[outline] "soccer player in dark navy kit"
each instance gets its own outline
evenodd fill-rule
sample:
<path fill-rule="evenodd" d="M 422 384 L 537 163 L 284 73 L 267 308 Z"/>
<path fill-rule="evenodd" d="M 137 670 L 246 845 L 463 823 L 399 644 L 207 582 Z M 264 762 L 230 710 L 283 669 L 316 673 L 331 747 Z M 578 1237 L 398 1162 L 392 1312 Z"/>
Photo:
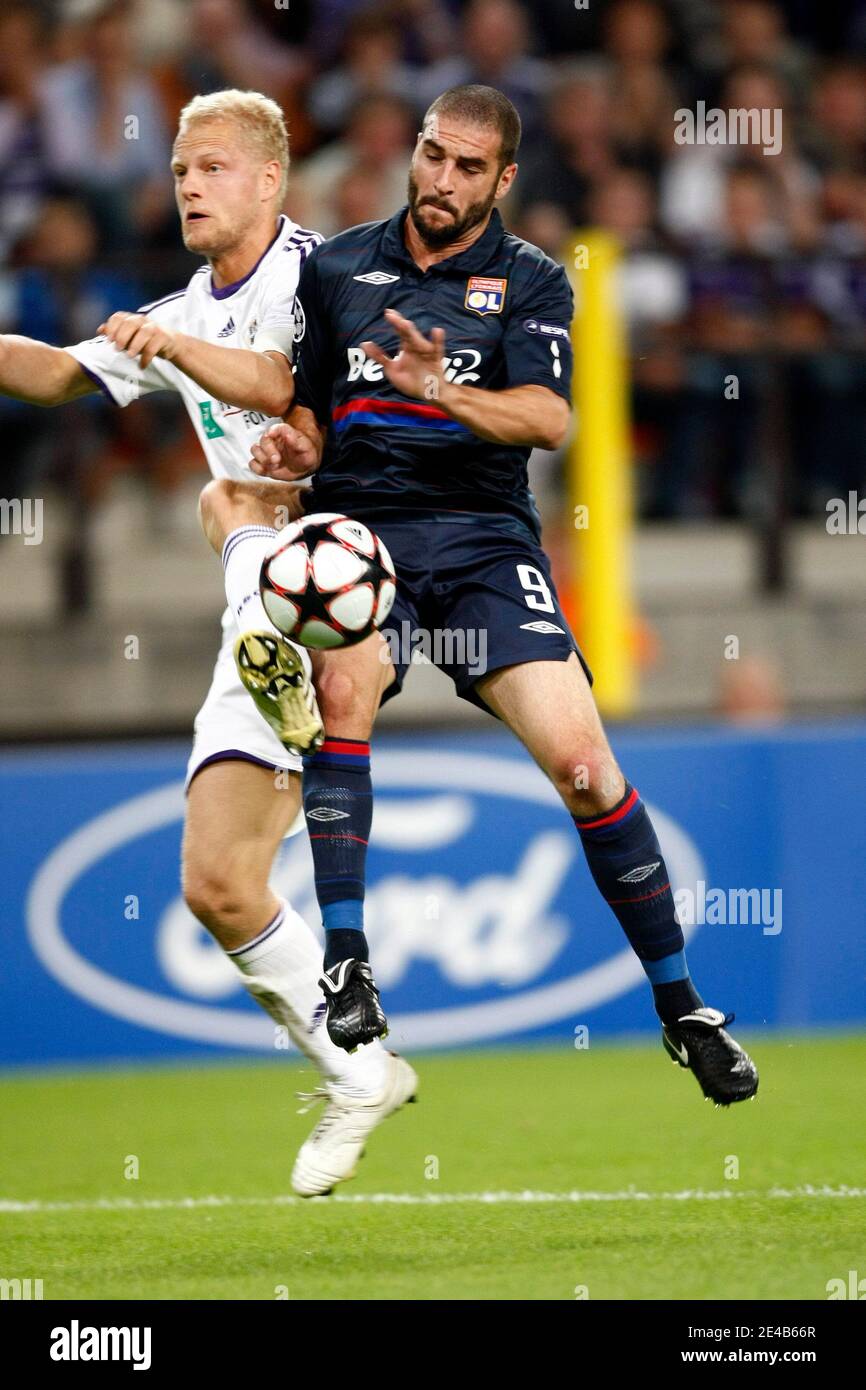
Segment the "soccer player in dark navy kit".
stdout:
<path fill-rule="evenodd" d="M 505 231 L 495 204 L 508 193 L 516 174 L 521 122 L 512 104 L 494 88 L 471 86 L 449 90 L 429 109 L 411 161 L 408 207 L 387 221 L 352 228 L 311 251 L 300 279 L 296 304 L 295 402 L 283 425 L 272 427 L 254 449 L 253 469 L 267 479 L 291 482 L 310 476 L 305 512 L 345 512 L 368 523 L 390 549 L 399 587 L 388 630 L 483 635 L 487 649 L 481 670 L 476 649 L 443 653 L 441 663 L 461 695 L 498 716 L 515 732 L 556 787 L 579 834 L 591 873 L 646 970 L 669 1056 L 695 1073 L 705 1095 L 721 1105 L 751 1097 L 758 1087 L 755 1065 L 724 1029 L 732 1017 L 704 1005 L 690 978 L 664 858 L 644 803 L 617 767 L 594 704 L 589 670 L 568 628 L 541 544 L 537 511 L 528 485 L 527 462 L 533 448 L 555 449 L 565 441 L 570 419 L 572 293 L 564 269 L 536 248 Z M 348 1050 L 386 1030 L 363 931 L 365 853 L 373 813 L 368 744 L 378 705 L 398 692 L 412 653 L 376 634 L 352 648 L 314 654 L 314 676 L 325 729 L 323 747 L 305 760 L 304 799 L 326 939 L 324 986 L 330 1037 Z M 274 487 L 222 482 L 208 484 L 202 503 L 204 527 L 216 549 L 235 530 L 273 518 Z M 269 650 L 278 656 L 280 639 L 269 633 Z M 266 710 L 259 677 L 256 702 Z"/>

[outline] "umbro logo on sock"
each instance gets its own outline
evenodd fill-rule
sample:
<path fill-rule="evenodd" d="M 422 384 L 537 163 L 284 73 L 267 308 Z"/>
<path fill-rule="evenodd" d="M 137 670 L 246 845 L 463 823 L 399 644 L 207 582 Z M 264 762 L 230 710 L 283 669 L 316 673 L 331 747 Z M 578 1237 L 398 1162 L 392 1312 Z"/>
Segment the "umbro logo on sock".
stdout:
<path fill-rule="evenodd" d="M 307 812 L 307 819 L 313 819 L 321 822 L 350 818 L 350 813 L 326 807 L 321 807 Z"/>
<path fill-rule="evenodd" d="M 656 870 L 660 867 L 661 861 L 654 861 L 652 863 L 637 867 L 617 879 L 618 882 L 625 883 L 639 883 L 646 879 Z"/>
<path fill-rule="evenodd" d="M 221 339 L 233 335 L 236 331 L 233 317 L 230 317 L 226 325 L 218 332 L 217 337 Z"/>

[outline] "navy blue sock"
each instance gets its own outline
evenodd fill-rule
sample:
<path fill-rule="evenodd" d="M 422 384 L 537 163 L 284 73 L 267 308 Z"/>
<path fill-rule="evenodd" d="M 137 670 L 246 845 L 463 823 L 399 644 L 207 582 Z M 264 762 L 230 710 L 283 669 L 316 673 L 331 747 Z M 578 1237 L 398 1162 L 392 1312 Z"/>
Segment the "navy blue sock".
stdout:
<path fill-rule="evenodd" d="M 326 937 L 324 964 L 326 971 L 345 959 L 369 960 L 363 917 L 367 847 L 372 819 L 372 790 L 368 742 L 326 735 L 320 750 L 304 759 L 303 800 L 314 865 L 315 885 Z"/>
<path fill-rule="evenodd" d="M 677 918 L 667 870 L 655 830 L 637 791 L 626 781 L 624 796 L 611 810 L 588 818 L 574 817 L 594 882 L 616 915 L 652 986 L 656 1011 L 663 1022 L 671 1022 L 703 1004 L 690 979 L 684 951 L 684 937 Z"/>

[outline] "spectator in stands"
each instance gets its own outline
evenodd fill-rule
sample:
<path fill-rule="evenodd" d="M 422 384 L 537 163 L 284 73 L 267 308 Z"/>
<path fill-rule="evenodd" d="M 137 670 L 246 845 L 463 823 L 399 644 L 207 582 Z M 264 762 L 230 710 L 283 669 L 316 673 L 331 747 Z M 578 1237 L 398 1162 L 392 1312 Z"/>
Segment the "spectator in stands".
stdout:
<path fill-rule="evenodd" d="M 403 44 L 401 32 L 383 10 L 363 11 L 352 20 L 347 31 L 342 64 L 316 80 L 309 94 L 309 111 L 318 130 L 327 136 L 333 136 L 345 127 L 351 112 L 361 99 L 369 96 L 388 95 L 400 98 L 409 106 L 415 103 L 418 76 L 401 58 Z"/>
<path fill-rule="evenodd" d="M 40 89 L 41 122 L 47 166 L 55 181 L 72 186 L 87 198 L 98 219 L 103 245 L 109 248 L 139 242 L 164 219 L 171 204 L 171 185 L 168 170 L 170 145 L 156 90 L 148 74 L 137 69 L 131 50 L 128 6 L 111 0 L 98 6 L 94 15 L 85 21 L 80 37 L 86 57 L 51 67 L 43 76 Z"/>
<path fill-rule="evenodd" d="M 546 209 L 556 208 L 567 228 L 583 225 L 587 219 L 588 198 L 593 182 L 608 173 L 617 162 L 612 133 L 614 100 L 608 67 L 596 59 L 586 59 L 576 63 L 559 75 L 549 99 L 545 138 L 527 143 L 521 154 L 521 173 L 515 184 L 515 197 L 522 215 L 527 216 L 539 203 Z"/>
<path fill-rule="evenodd" d="M 310 53 L 318 67 L 324 69 L 336 63 L 343 47 L 346 32 L 353 18 L 373 10 L 384 10 L 394 28 L 402 34 L 407 61 L 422 64 L 429 64 L 449 56 L 458 50 L 456 16 L 463 0 L 314 0 L 312 23 L 309 38 Z"/>
<path fill-rule="evenodd" d="M 101 322 L 114 310 L 140 302 L 140 289 L 128 276 L 100 268 L 97 260 L 98 230 L 85 202 L 65 195 L 51 195 L 41 206 L 39 215 L 16 251 L 14 269 L 7 273 L 0 302 L 0 331 L 16 333 L 57 344 L 74 342 L 93 335 Z M 50 454 L 46 447 L 57 431 L 49 414 L 25 403 L 3 398 L 0 411 L 5 450 L 22 479 L 50 471 Z M 77 412 L 93 431 L 100 420 L 103 439 L 109 428 L 109 420 L 98 399 L 84 401 Z"/>
<path fill-rule="evenodd" d="M 417 65 L 429 65 L 446 58 L 459 50 L 459 37 L 456 19 L 462 0 L 384 0 L 384 10 L 393 26 L 403 34 L 405 49 L 405 55 L 409 61 Z"/>
<path fill-rule="evenodd" d="M 353 113 L 344 138 L 329 145 L 296 167 L 290 190 L 289 205 L 296 219 L 328 236 L 341 229 L 339 209 L 340 186 L 349 175 L 363 172 L 373 176 L 367 187 L 378 187 L 380 201 L 371 216 L 373 220 L 388 217 L 406 200 L 406 158 L 415 137 L 416 123 L 411 109 L 397 97 L 383 96 L 363 98 Z"/>
<path fill-rule="evenodd" d="M 712 90 L 707 94 L 712 102 L 720 96 L 725 74 L 734 68 L 760 63 L 775 72 L 797 106 L 805 99 L 810 75 L 810 62 L 803 48 L 789 34 L 784 8 L 774 0 L 728 0 L 720 9 L 721 26 L 715 51 Z"/>
<path fill-rule="evenodd" d="M 642 342 L 643 330 L 674 325 L 679 322 L 686 308 L 686 290 L 684 272 L 678 260 L 663 243 L 656 229 L 656 200 L 652 179 L 641 170 L 618 167 L 603 177 L 594 187 L 589 206 L 590 222 L 609 231 L 617 238 L 623 257 L 618 277 L 619 299 L 634 342 Z"/>
<path fill-rule="evenodd" d="M 259 21 L 243 0 L 188 0 L 188 36 L 180 54 L 159 67 L 155 74 L 169 127 L 174 128 L 181 109 L 194 95 L 231 87 L 260 91 L 276 100 L 285 111 L 290 131 L 293 157 L 304 153 L 313 145 L 312 128 L 300 95 L 315 69 L 309 51 L 289 42 L 282 42 Z"/>
<path fill-rule="evenodd" d="M 39 216 L 17 250 L 14 274 L 16 310 L 14 316 L 18 327 L 9 330 L 52 343 L 73 342 L 92 336 L 98 327 L 113 311 L 140 301 L 141 285 L 128 273 L 102 267 L 98 257 L 98 230 L 85 201 L 62 193 L 52 195 L 42 204 Z"/>
<path fill-rule="evenodd" d="M 187 50 L 187 67 L 193 69 L 195 91 L 205 92 L 226 86 L 258 90 L 279 100 L 291 86 L 308 78 L 312 65 L 303 50 L 279 42 L 258 24 L 254 16 L 242 0 L 190 0 L 190 37 Z"/>
<path fill-rule="evenodd" d="M 614 140 L 621 157 L 657 175 L 669 147 L 674 112 L 680 104 L 678 84 L 665 64 L 673 37 L 663 9 L 653 0 L 617 0 L 603 16 L 604 52 L 610 63 L 610 83 L 617 96 L 611 112 Z"/>
<path fill-rule="evenodd" d="M 823 179 L 820 192 L 820 216 L 822 244 L 826 251 L 845 257 L 866 257 L 866 174 L 843 167 L 828 170 Z"/>
<path fill-rule="evenodd" d="M 752 164 L 776 183 L 783 195 L 792 228 L 797 216 L 797 209 L 818 197 L 818 182 L 814 168 L 800 151 L 794 117 L 785 87 L 772 69 L 760 64 L 741 67 L 729 73 L 719 104 L 723 112 L 742 110 L 770 115 L 780 136 L 778 153 L 766 154 L 760 138 L 749 143 L 698 143 L 673 145 L 661 177 L 661 218 L 663 226 L 685 246 L 714 237 L 724 220 L 727 176 L 732 165 Z"/>
<path fill-rule="evenodd" d="M 447 88 L 466 83 L 479 83 L 493 86 L 503 91 L 516 106 L 524 126 L 524 138 L 531 141 L 540 130 L 543 98 L 549 84 L 549 69 L 544 62 L 531 56 L 531 43 L 528 14 L 515 0 L 470 0 L 462 20 L 461 43 L 462 56 L 445 59 L 420 74 L 418 89 L 419 109 L 424 109 Z"/>
<path fill-rule="evenodd" d="M 393 187 L 389 187 L 389 174 L 370 163 L 350 170 L 337 184 L 332 194 L 330 211 L 336 228 L 340 230 L 379 219 Z"/>
<path fill-rule="evenodd" d="M 763 352 L 771 346 L 771 318 L 776 296 L 772 256 L 784 249 L 786 235 L 780 192 L 770 173 L 751 163 L 744 162 L 724 173 L 722 215 L 713 237 L 704 236 L 705 254 L 689 262 L 685 375 L 666 449 L 661 457 L 653 509 L 657 515 L 678 517 L 741 516 L 758 504 L 759 466 L 759 404 L 767 384 Z"/>
<path fill-rule="evenodd" d="M 818 78 L 812 95 L 809 146 L 810 153 L 821 168 L 842 167 L 866 174 L 866 65 L 843 60 L 829 64 Z"/>
<path fill-rule="evenodd" d="M 5 259 L 12 245 L 34 220 L 48 182 L 39 117 L 39 81 L 42 69 L 45 27 L 35 9 L 27 4 L 10 4 L 0 16 L 0 259 Z"/>

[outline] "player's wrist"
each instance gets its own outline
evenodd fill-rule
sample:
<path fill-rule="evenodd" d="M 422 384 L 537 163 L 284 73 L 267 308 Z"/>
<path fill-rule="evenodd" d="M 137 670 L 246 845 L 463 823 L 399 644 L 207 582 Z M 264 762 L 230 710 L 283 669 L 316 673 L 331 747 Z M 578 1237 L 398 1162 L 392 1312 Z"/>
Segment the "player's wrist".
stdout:
<path fill-rule="evenodd" d="M 165 336 L 166 340 L 163 346 L 156 355 L 166 360 L 173 362 L 178 366 L 182 366 L 181 359 L 189 343 L 195 341 L 187 335 L 175 331 L 165 330 Z"/>
<path fill-rule="evenodd" d="M 462 389 L 454 383 L 447 381 L 444 377 L 438 378 L 437 390 L 434 398 L 442 410 L 451 416 L 459 408 L 462 397 Z"/>

